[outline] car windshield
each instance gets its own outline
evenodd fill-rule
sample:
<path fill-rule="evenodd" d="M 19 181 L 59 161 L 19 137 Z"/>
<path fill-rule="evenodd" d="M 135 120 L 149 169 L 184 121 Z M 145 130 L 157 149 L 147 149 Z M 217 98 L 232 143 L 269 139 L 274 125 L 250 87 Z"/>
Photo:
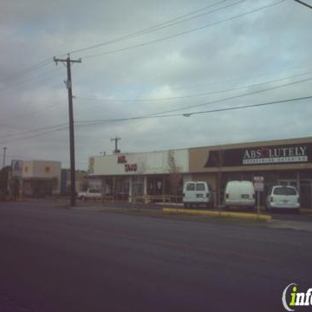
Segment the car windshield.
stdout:
<path fill-rule="evenodd" d="M 278 187 L 274 189 L 274 195 L 297 195 L 296 189 L 295 188 L 287 187 Z"/>

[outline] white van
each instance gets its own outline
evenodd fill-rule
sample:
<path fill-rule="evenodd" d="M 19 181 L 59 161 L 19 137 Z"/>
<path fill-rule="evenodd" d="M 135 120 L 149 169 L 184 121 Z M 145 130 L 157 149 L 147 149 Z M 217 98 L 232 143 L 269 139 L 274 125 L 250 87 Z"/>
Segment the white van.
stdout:
<path fill-rule="evenodd" d="M 213 197 L 212 190 L 210 186 L 207 182 L 203 181 L 189 181 L 184 184 L 183 193 L 183 201 L 184 207 L 195 205 L 199 206 L 200 205 L 205 205 L 208 207 L 213 207 Z"/>
<path fill-rule="evenodd" d="M 298 212 L 300 207 L 300 200 L 298 192 L 296 188 L 292 186 L 283 186 L 279 185 L 277 186 L 273 186 L 270 190 L 267 197 L 266 202 L 266 206 L 268 210 L 272 210 L 274 209 L 281 208 L 290 209 L 295 211 Z"/>
<path fill-rule="evenodd" d="M 229 181 L 226 186 L 224 198 L 224 203 L 225 207 L 232 207 L 253 208 L 255 205 L 255 192 L 253 184 L 251 181 Z"/>

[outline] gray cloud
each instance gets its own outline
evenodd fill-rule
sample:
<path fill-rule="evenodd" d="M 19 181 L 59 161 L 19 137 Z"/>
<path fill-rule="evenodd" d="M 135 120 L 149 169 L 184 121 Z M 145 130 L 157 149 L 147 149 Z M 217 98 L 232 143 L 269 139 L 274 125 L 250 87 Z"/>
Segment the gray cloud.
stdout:
<path fill-rule="evenodd" d="M 56 1 L 31 0 L 24 3 L 12 0 L 1 3 L 0 18 L 0 148 L 6 145 L 8 158 L 41 159 L 61 160 L 65 168 L 69 165 L 68 131 L 66 127 L 68 120 L 67 93 L 64 83 L 67 69 L 60 63 L 57 68 L 51 59 L 55 55 L 66 58 L 66 53 L 109 41 L 161 23 L 194 11 L 220 2 L 219 7 L 234 4 L 229 8 L 133 38 L 72 54 L 73 59 L 82 57 L 82 63 L 72 66 L 75 117 L 77 168 L 86 169 L 89 156 L 114 149 L 110 139 L 116 135 L 121 137 L 120 146 L 123 151 L 142 151 L 276 139 L 310 136 L 311 101 L 283 103 L 265 107 L 215 113 L 194 115 L 188 118 L 182 116 L 117 122 L 104 122 L 100 125 L 82 126 L 79 122 L 85 120 L 110 120 L 118 118 L 129 118 L 180 109 L 279 85 L 306 78 L 312 77 L 311 55 L 312 47 L 310 30 L 312 25 L 312 10 L 290 1 L 206 28 L 199 28 L 279 1 L 245 1 L 235 5 L 236 1 L 170 1 L 116 0 L 106 1 L 94 0 L 77 4 L 74 0 Z M 222 102 L 181 110 L 176 113 L 193 112 L 240 105 L 249 105 L 310 95 L 311 80 Z M 22 71 L 44 60 L 48 63 L 31 70 Z M 160 40 L 196 28 L 193 32 L 164 40 Z M 291 76 L 288 80 L 273 81 Z M 45 129 L 37 132 L 32 130 Z"/>

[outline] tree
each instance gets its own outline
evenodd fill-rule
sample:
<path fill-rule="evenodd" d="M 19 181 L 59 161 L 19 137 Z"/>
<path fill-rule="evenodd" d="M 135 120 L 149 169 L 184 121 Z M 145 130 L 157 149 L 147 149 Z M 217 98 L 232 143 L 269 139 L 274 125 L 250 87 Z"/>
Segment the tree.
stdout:
<path fill-rule="evenodd" d="M 11 168 L 10 166 L 6 166 L 0 170 L 0 190 L 1 190 L 6 193 L 8 189 L 8 183 L 9 173 Z"/>
<path fill-rule="evenodd" d="M 222 202 L 221 192 L 222 180 L 222 172 L 224 157 L 224 151 L 220 149 L 218 151 L 217 163 L 218 167 L 217 185 L 217 204 L 219 209 L 220 209 Z"/>
<path fill-rule="evenodd" d="M 181 167 L 177 166 L 175 157 L 174 152 L 175 151 L 171 150 L 169 151 L 168 152 L 168 156 L 167 161 L 168 165 L 169 177 L 169 181 L 170 187 L 172 191 L 175 196 L 176 202 L 181 183 L 182 177 L 181 173 L 180 172 L 180 168 Z"/>

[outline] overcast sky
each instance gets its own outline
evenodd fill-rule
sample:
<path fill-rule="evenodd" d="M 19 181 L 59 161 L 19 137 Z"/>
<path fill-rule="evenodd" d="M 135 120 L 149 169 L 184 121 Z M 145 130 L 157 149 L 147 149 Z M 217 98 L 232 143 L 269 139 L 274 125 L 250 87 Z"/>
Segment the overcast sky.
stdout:
<path fill-rule="evenodd" d="M 119 146 L 122 152 L 138 152 L 257 141 L 296 138 L 311 136 L 312 99 L 300 99 L 312 96 L 312 10 L 292 0 L 191 0 L 92 0 L 86 1 L 62 0 L 2 0 L 0 6 L 0 150 L 2 166 L 3 148 L 7 146 L 6 165 L 10 164 L 11 159 L 61 160 L 63 169 L 69 167 L 68 101 L 66 85 L 66 68 L 62 63 L 54 64 L 53 57 L 64 59 L 69 52 L 72 60 L 81 59 L 81 63 L 72 63 L 72 79 L 74 102 L 76 165 L 77 169 L 87 169 L 88 157 L 104 152 L 110 154 L 114 148 L 113 137 L 120 137 Z M 304 1 L 312 5 L 311 0 Z"/>

